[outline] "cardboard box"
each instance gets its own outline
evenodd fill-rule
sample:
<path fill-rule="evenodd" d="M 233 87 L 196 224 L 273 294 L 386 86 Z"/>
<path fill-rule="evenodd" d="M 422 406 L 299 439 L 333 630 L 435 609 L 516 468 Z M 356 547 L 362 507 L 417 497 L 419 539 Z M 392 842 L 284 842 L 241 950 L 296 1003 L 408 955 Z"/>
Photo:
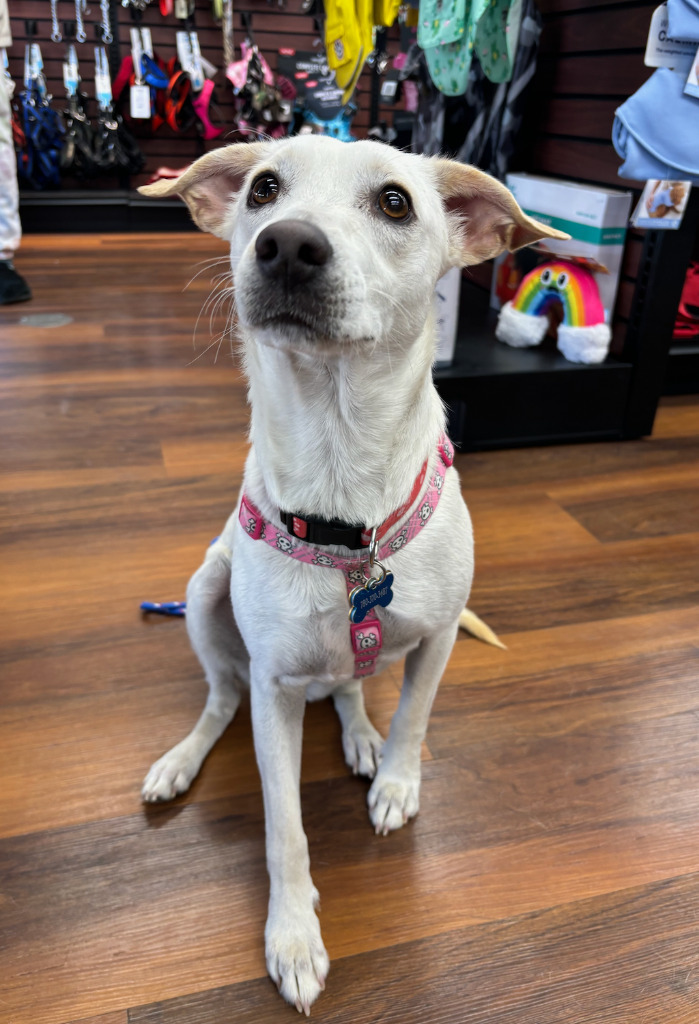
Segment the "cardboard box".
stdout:
<path fill-rule="evenodd" d="M 572 236 L 570 240 L 544 239 L 543 243 L 551 253 L 563 256 L 578 256 L 593 259 L 607 268 L 609 273 L 596 275 L 607 323 L 611 322 L 620 276 L 627 226 L 631 210 L 632 193 L 553 179 L 524 173 L 514 173 L 506 175 L 506 183 L 525 212 L 543 223 L 567 232 Z M 502 278 L 509 278 L 510 286 L 515 283 L 517 272 L 516 266 L 519 254 L 515 254 L 513 267 L 512 256 L 504 272 L 500 270 L 506 254 L 495 261 L 490 305 L 497 310 L 501 305 L 496 289 L 502 291 Z M 522 257 L 524 264 L 521 276 L 533 267 L 532 254 L 523 249 L 527 255 Z"/>

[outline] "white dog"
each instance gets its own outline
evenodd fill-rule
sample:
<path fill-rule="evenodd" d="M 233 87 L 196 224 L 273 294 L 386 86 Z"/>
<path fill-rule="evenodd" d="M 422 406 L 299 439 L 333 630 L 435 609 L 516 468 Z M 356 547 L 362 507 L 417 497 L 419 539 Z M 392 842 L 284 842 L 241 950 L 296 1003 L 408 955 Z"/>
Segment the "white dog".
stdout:
<path fill-rule="evenodd" d="M 303 136 L 272 143 L 235 144 L 203 156 L 176 180 L 158 182 L 140 190 L 151 196 L 182 195 L 198 226 L 229 241 L 237 311 L 252 412 L 251 442 L 240 503 L 187 589 L 187 629 L 211 690 L 204 710 L 192 733 L 153 765 L 142 787 L 145 801 L 166 800 L 187 790 L 207 754 L 234 716 L 245 685 L 250 687 L 254 738 L 264 797 L 270 894 L 266 939 L 267 968 L 285 998 L 306 1014 L 324 985 L 330 964 L 321 937 L 300 806 L 299 784 L 304 702 L 332 695 L 342 725 L 344 754 L 353 771 L 374 778 L 368 796 L 369 816 L 378 834 L 399 828 L 419 811 L 420 751 L 435 691 L 450 654 L 472 581 L 473 546 L 470 520 L 444 438 L 444 410 L 430 377 L 435 348 L 434 290 L 437 281 L 451 266 L 466 266 L 558 233 L 525 216 L 504 186 L 474 168 L 444 160 L 407 155 L 375 142 L 342 143 L 324 137 Z M 406 657 L 401 698 L 385 744 L 365 714 L 360 677 Z M 349 620 L 348 590 L 356 585 L 366 605 L 381 596 L 379 613 L 367 615 L 358 638 Z M 367 545 L 372 529 L 377 530 L 370 560 Z M 363 539 L 341 544 L 354 530 Z M 392 575 L 396 599 L 387 604 Z"/>

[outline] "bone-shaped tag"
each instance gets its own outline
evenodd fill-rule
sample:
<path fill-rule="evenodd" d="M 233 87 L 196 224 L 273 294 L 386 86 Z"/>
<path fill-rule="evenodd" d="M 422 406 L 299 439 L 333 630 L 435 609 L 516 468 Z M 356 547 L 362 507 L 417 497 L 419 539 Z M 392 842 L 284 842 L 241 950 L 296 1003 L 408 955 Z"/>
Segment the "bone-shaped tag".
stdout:
<path fill-rule="evenodd" d="M 349 594 L 350 606 L 349 618 L 352 623 L 361 623 L 369 611 L 377 605 L 385 607 L 393 600 L 392 586 L 394 579 L 393 573 L 387 573 L 383 579 L 370 579 L 363 585 L 355 587 Z"/>

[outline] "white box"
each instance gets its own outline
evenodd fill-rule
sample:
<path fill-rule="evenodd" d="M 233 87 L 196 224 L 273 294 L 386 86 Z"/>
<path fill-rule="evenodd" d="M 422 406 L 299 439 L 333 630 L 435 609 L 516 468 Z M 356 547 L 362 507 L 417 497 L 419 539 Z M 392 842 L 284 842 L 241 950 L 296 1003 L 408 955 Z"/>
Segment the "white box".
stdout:
<path fill-rule="evenodd" d="M 577 256 L 592 259 L 605 266 L 609 272 L 596 275 L 607 323 L 611 321 L 619 282 L 624 246 L 633 193 L 559 180 L 525 173 L 511 173 L 506 176 L 506 183 L 522 209 L 528 214 L 543 223 L 567 232 L 572 236 L 570 240 L 544 239 L 543 243 L 553 254 L 570 257 Z M 504 256 L 495 261 L 490 305 L 499 310 L 500 302 L 495 293 L 496 272 Z"/>
<path fill-rule="evenodd" d="M 434 365 L 438 368 L 449 366 L 453 362 L 458 324 L 460 291 L 462 272 L 460 267 L 453 267 L 438 281 L 435 294 L 437 325 L 437 347 Z"/>

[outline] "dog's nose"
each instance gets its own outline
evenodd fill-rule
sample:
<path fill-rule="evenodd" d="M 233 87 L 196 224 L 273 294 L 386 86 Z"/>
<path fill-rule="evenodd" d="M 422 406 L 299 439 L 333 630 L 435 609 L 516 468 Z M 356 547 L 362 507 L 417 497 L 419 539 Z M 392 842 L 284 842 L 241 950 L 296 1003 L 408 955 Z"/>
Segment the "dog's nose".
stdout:
<path fill-rule="evenodd" d="M 331 258 L 333 250 L 327 238 L 321 229 L 312 224 L 299 220 L 287 220 L 270 224 L 259 233 L 255 242 L 255 249 L 260 270 L 268 277 L 283 279 L 289 287 L 308 282 Z"/>

